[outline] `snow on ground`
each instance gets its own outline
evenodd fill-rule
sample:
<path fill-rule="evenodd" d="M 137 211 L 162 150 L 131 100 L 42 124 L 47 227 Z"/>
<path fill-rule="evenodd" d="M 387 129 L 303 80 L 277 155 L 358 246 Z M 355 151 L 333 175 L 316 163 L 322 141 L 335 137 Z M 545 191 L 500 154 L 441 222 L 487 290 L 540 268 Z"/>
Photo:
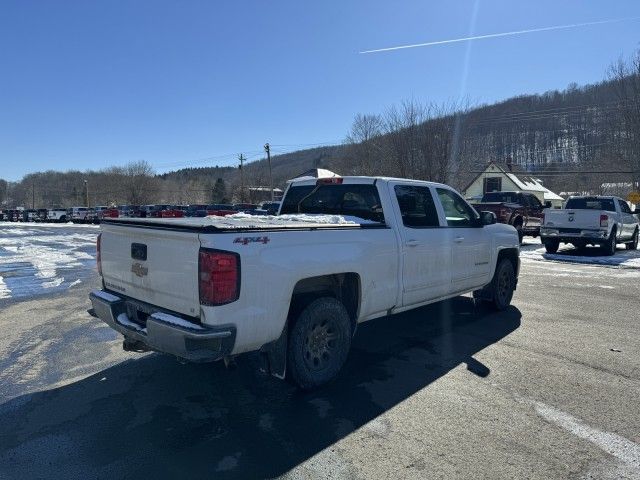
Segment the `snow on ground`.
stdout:
<path fill-rule="evenodd" d="M 66 289 L 95 275 L 95 242 L 98 231 L 97 226 L 66 224 L 0 223 L 0 299 L 27 297 Z"/>
<path fill-rule="evenodd" d="M 561 262 L 594 265 L 598 265 L 621 268 L 640 269 L 640 250 L 627 250 L 624 245 L 619 245 L 615 255 L 611 256 L 604 255 L 600 249 L 595 247 L 589 247 L 581 252 L 571 245 L 560 244 L 562 245 L 556 254 L 548 254 L 538 238 L 525 237 L 521 246 L 520 258 L 529 260 Z"/>

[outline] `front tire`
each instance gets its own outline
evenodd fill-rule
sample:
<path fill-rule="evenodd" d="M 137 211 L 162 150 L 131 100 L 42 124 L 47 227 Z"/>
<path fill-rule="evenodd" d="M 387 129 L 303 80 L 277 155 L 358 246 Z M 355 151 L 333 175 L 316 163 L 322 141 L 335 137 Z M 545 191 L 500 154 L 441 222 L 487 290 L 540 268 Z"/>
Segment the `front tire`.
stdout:
<path fill-rule="evenodd" d="M 516 277 L 514 265 L 510 260 L 503 258 L 497 265 L 493 278 L 490 284 L 481 291 L 487 293 L 478 293 L 474 292 L 474 297 L 479 298 L 496 311 L 502 311 L 506 309 L 510 306 L 516 286 Z"/>
<path fill-rule="evenodd" d="M 333 297 L 324 297 L 315 300 L 308 305 L 297 318 L 291 330 L 288 343 L 287 368 L 287 374 L 295 384 L 304 390 L 310 390 L 325 384 L 333 379 L 339 372 L 347 358 L 350 348 L 352 335 L 350 318 L 346 309 L 342 303 Z"/>
<path fill-rule="evenodd" d="M 560 242 L 556 240 L 545 240 L 544 243 L 545 248 L 546 252 L 550 254 L 554 254 L 558 252 Z"/>

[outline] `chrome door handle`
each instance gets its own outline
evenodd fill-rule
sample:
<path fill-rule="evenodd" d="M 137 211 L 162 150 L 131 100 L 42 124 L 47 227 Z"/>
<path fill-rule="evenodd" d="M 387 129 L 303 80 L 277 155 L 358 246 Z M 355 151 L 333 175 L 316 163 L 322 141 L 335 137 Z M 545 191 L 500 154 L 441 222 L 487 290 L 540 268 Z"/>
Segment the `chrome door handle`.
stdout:
<path fill-rule="evenodd" d="M 454 242 L 459 243 L 460 243 L 464 241 L 464 237 L 459 237 L 461 236 L 454 238 Z"/>
<path fill-rule="evenodd" d="M 405 244 L 406 246 L 413 247 L 417 246 L 421 243 L 417 240 L 407 240 Z"/>

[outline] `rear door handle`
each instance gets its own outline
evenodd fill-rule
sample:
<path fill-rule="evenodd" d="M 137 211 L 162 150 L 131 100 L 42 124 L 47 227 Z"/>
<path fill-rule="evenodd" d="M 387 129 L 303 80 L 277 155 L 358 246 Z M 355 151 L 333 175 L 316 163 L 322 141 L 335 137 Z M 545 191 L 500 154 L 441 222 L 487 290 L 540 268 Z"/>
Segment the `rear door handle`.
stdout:
<path fill-rule="evenodd" d="M 454 242 L 459 243 L 463 242 L 464 241 L 464 237 L 459 236 L 454 238 Z"/>
<path fill-rule="evenodd" d="M 411 240 L 407 240 L 405 244 L 406 246 L 413 247 L 417 246 L 421 243 L 417 240 L 413 240 L 413 239 Z"/>

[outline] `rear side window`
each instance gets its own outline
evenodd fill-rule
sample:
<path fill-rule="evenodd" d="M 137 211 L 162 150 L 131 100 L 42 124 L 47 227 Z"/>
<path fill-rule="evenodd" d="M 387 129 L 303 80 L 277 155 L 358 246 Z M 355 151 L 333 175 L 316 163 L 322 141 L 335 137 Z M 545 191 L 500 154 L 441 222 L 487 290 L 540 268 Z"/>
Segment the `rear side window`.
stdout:
<path fill-rule="evenodd" d="M 403 224 L 407 227 L 413 228 L 428 227 L 439 227 L 439 220 L 433 197 L 429 188 L 425 187 L 404 185 L 397 185 L 394 189 L 401 213 Z"/>
<path fill-rule="evenodd" d="M 591 197 L 580 197 L 576 198 L 571 198 L 568 200 L 565 209 L 574 209 L 581 210 L 583 209 L 600 210 L 615 212 L 615 207 L 613 199 L 606 199 Z"/>
<path fill-rule="evenodd" d="M 293 214 L 297 213 L 316 214 L 328 214 L 352 216 L 381 223 L 385 222 L 380 201 L 375 185 L 355 184 L 336 184 L 338 185 L 302 186 L 294 186 L 290 187 L 284 199 L 280 214 Z"/>

